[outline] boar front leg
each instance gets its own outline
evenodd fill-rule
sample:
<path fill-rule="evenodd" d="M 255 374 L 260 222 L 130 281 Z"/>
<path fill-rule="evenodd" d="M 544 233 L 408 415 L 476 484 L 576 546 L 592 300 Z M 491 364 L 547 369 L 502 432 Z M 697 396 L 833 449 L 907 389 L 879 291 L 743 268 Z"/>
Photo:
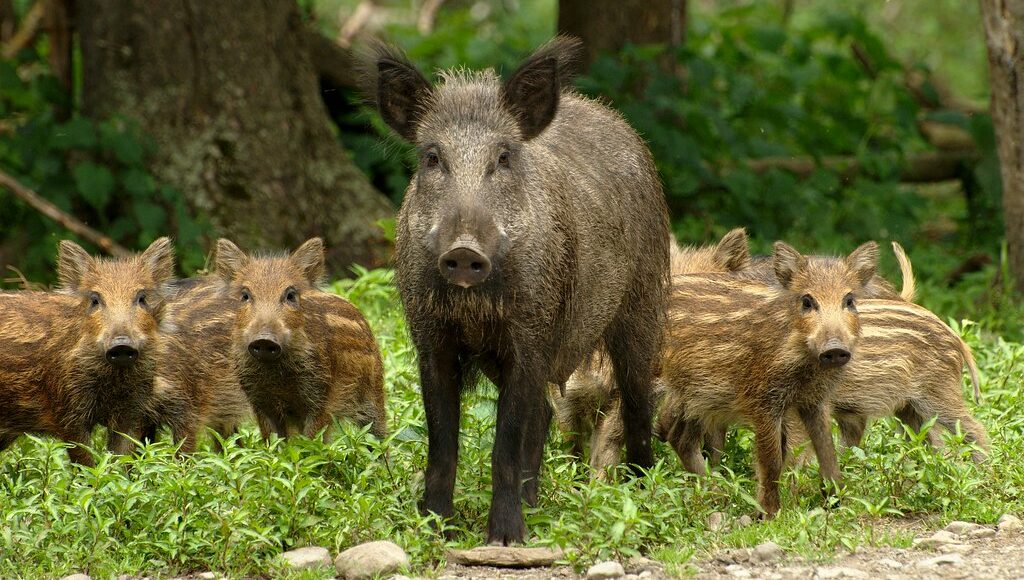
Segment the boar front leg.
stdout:
<path fill-rule="evenodd" d="M 115 415 L 110 421 L 108 428 L 108 435 L 107 448 L 110 453 L 121 455 L 125 455 L 131 452 L 134 447 L 133 439 L 137 440 L 141 439 L 143 430 L 142 419 L 139 417 L 122 415 Z"/>
<path fill-rule="evenodd" d="M 533 397 L 535 407 L 531 411 L 528 418 L 528 424 L 522 438 L 522 458 L 525 468 L 523 472 L 523 497 L 530 507 L 536 506 L 538 497 L 540 472 L 544 449 L 552 417 L 552 410 L 545 397 Z"/>
<path fill-rule="evenodd" d="M 754 428 L 759 492 L 759 501 L 765 512 L 765 518 L 775 517 L 780 508 L 780 499 L 779 482 L 783 465 L 783 456 L 781 416 L 766 415 L 755 419 L 752 424 Z"/>
<path fill-rule="evenodd" d="M 458 457 L 458 441 L 461 409 L 460 402 L 463 378 L 456 345 L 451 341 L 440 340 L 426 348 L 418 348 L 421 386 L 427 422 L 428 450 L 424 496 L 419 505 L 420 513 L 434 513 L 446 519 L 453 514 L 453 497 Z"/>
<path fill-rule="evenodd" d="M 835 446 L 831 433 L 829 415 L 826 405 L 821 404 L 797 407 L 798 413 L 813 446 L 819 463 L 819 469 L 824 481 L 837 484 L 841 483 L 841 476 L 836 455 Z"/>
<path fill-rule="evenodd" d="M 75 444 L 67 449 L 68 454 L 71 461 L 80 465 L 87 467 L 95 467 L 95 461 L 91 453 L 87 450 L 85 446 L 91 443 L 91 430 L 83 427 L 78 428 L 74 428 L 63 434 L 62 439 L 70 443 Z"/>

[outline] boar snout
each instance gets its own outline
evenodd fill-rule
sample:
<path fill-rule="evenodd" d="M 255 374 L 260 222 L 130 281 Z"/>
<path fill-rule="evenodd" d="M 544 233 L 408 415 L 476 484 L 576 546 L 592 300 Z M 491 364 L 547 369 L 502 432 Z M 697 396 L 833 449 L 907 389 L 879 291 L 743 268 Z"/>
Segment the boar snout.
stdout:
<path fill-rule="evenodd" d="M 261 333 L 253 340 L 248 344 L 248 352 L 256 359 L 263 362 L 271 362 L 277 360 L 282 355 L 282 348 L 279 342 L 272 336 L 268 333 Z"/>
<path fill-rule="evenodd" d="M 485 254 L 480 245 L 474 238 L 463 236 L 439 257 L 438 264 L 442 276 L 451 283 L 464 288 L 469 288 L 485 281 L 491 273 L 491 261 Z"/>
<path fill-rule="evenodd" d="M 836 339 L 831 339 L 826 343 L 824 351 L 819 356 L 820 363 L 825 367 L 840 367 L 848 363 L 851 357 L 851 352 L 842 342 Z"/>
<path fill-rule="evenodd" d="M 119 335 L 112 340 L 105 354 L 107 361 L 113 365 L 120 367 L 127 367 L 133 365 L 138 358 L 139 352 L 135 343 L 130 337 L 123 335 Z"/>

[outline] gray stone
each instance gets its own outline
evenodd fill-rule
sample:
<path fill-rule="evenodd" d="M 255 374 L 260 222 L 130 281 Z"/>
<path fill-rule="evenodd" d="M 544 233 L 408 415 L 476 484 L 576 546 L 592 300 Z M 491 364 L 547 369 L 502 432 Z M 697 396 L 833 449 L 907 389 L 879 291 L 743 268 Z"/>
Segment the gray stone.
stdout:
<path fill-rule="evenodd" d="M 1001 532 L 1013 531 L 1021 529 L 1022 523 L 1019 518 L 1011 514 L 1005 514 L 998 519 L 997 528 L 1000 533 Z"/>
<path fill-rule="evenodd" d="M 639 580 L 640 576 L 637 574 L 626 574 L 623 578 L 623 580 Z"/>
<path fill-rule="evenodd" d="M 209 572 L 202 572 L 196 576 L 202 580 L 217 580 L 217 574 L 213 572 L 207 571 Z"/>
<path fill-rule="evenodd" d="M 822 579 L 843 578 L 867 578 L 869 575 L 865 572 L 858 569 L 845 567 L 824 567 L 816 569 L 817 576 Z"/>
<path fill-rule="evenodd" d="M 409 565 L 409 558 L 402 548 L 390 541 L 376 541 L 355 546 L 340 553 L 334 561 L 335 567 L 342 580 L 368 580 L 377 576 L 393 573 Z"/>
<path fill-rule="evenodd" d="M 709 515 L 707 521 L 707 529 L 714 532 L 722 531 L 725 527 L 725 513 L 716 511 Z"/>
<path fill-rule="evenodd" d="M 964 535 L 982 527 L 979 524 L 962 521 L 952 521 L 944 529 L 944 530 L 957 535 Z"/>
<path fill-rule="evenodd" d="M 625 571 L 623 567 L 620 563 L 613 561 L 606 561 L 594 565 L 589 568 L 587 572 L 587 576 L 588 580 L 610 580 L 620 578 L 625 575 Z"/>
<path fill-rule="evenodd" d="M 959 554 L 945 554 L 919 561 L 917 564 L 919 567 L 928 568 L 949 565 L 958 565 L 964 562 L 963 557 Z"/>
<path fill-rule="evenodd" d="M 737 519 L 736 524 L 737 529 L 745 528 L 752 525 L 753 521 L 751 517 L 747 515 L 744 515 Z"/>
<path fill-rule="evenodd" d="M 61 580 L 91 580 L 91 577 L 85 574 L 81 573 L 72 574 L 61 578 Z"/>
<path fill-rule="evenodd" d="M 332 565 L 332 560 L 329 552 L 326 548 L 313 546 L 310 546 L 291 550 L 283 553 L 279 556 L 284 560 L 288 569 L 293 570 L 302 570 L 313 569 L 321 567 L 328 567 Z"/>
<path fill-rule="evenodd" d="M 980 539 L 994 537 L 997 531 L 991 528 L 984 527 L 980 527 L 977 529 L 973 530 L 967 534 L 967 537 L 973 539 Z"/>
<path fill-rule="evenodd" d="M 730 576 L 738 578 L 747 578 L 751 577 L 751 573 L 745 568 L 741 565 L 737 564 L 733 564 L 726 567 L 726 571 Z"/>
<path fill-rule="evenodd" d="M 756 562 L 764 563 L 773 561 L 781 558 L 784 554 L 784 552 L 780 546 L 774 542 L 768 541 L 756 546 L 751 553 L 751 559 Z"/>
<path fill-rule="evenodd" d="M 469 566 L 489 566 L 505 568 L 525 568 L 548 567 L 563 558 L 563 552 L 559 549 L 492 546 L 484 546 L 466 550 L 450 550 L 446 556 L 449 561 L 458 564 Z"/>
<path fill-rule="evenodd" d="M 918 538 L 913 541 L 913 547 L 922 549 L 935 548 L 941 545 L 948 544 L 957 543 L 957 537 L 950 532 L 944 530 L 940 530 L 928 537 L 922 538 Z"/>
<path fill-rule="evenodd" d="M 751 560 L 751 550 L 747 548 L 737 548 L 724 550 L 715 555 L 715 560 L 723 564 L 731 564 L 747 562 Z"/>
<path fill-rule="evenodd" d="M 965 555 L 973 551 L 974 547 L 966 544 L 946 544 L 944 545 L 938 546 L 938 552 L 945 554 L 950 554 L 954 553 L 958 554 Z"/>
<path fill-rule="evenodd" d="M 658 571 L 663 567 L 659 562 L 643 556 L 635 556 L 626 561 L 625 568 L 628 572 L 637 573 L 650 570 L 651 571 Z"/>
<path fill-rule="evenodd" d="M 643 570 L 637 577 L 641 580 L 647 580 L 653 578 L 654 578 L 654 572 L 650 570 Z"/>
<path fill-rule="evenodd" d="M 887 568 L 896 569 L 901 569 L 904 565 L 900 562 L 896 560 L 889 558 L 878 559 L 877 563 Z"/>

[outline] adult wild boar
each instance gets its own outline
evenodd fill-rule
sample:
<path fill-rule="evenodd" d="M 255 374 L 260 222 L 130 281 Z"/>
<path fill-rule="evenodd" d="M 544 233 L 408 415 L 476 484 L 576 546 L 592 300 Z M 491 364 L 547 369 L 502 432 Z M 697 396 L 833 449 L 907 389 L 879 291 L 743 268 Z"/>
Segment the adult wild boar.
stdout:
<path fill-rule="evenodd" d="M 521 498 L 534 505 L 537 498 L 537 477 L 552 413 L 546 400 L 547 382 L 562 384 L 600 342 L 608 349 L 622 394 L 628 462 L 641 467 L 652 465 L 650 386 L 657 365 L 669 260 L 667 211 L 659 180 L 646 145 L 618 114 L 598 102 L 578 95 L 569 87 L 571 65 L 580 47 L 578 41 L 560 37 L 537 50 L 504 82 L 493 72 L 445 71 L 433 86 L 396 50 L 380 46 L 376 52 L 374 95 L 384 121 L 417 148 L 420 164 L 408 188 L 397 219 L 396 280 L 417 351 L 428 430 L 428 461 L 422 510 L 451 516 L 457 459 L 461 393 L 479 368 L 499 387 L 496 434 L 492 455 L 493 492 L 487 534 L 489 542 L 508 544 L 525 538 Z"/>

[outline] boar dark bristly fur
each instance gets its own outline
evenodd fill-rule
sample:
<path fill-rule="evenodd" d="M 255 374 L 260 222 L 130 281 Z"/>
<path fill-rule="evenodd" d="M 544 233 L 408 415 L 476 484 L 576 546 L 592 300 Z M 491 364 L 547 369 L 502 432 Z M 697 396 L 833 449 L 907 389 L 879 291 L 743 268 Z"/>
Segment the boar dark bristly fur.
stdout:
<path fill-rule="evenodd" d="M 785 450 L 782 422 L 788 410 L 795 408 L 814 446 L 824 479 L 838 481 L 840 476 L 831 435 L 827 403 L 842 375 L 842 368 L 855 353 L 860 331 L 855 299 L 876 273 L 877 246 L 870 241 L 840 261 L 804 256 L 784 243 L 776 241 L 772 267 L 780 284 L 776 287 L 723 275 L 681 276 L 673 278 L 662 377 L 669 395 L 661 412 L 673 415 L 676 420 L 667 435 L 688 471 L 704 473 L 704 461 L 700 451 L 706 431 L 740 421 L 754 428 L 760 504 L 770 517 L 779 510 L 779 482 Z"/>
<path fill-rule="evenodd" d="M 652 465 L 650 385 L 657 364 L 668 269 L 668 222 L 664 197 L 649 151 L 635 132 L 612 109 L 571 91 L 569 70 L 580 46 L 577 41 L 561 37 L 535 51 L 504 83 L 492 72 L 446 71 L 433 87 L 398 51 L 381 47 L 376 54 L 375 99 L 385 121 L 418 149 L 420 160 L 397 219 L 396 279 L 418 356 L 429 438 L 425 490 L 420 510 L 451 516 L 458 449 L 460 394 L 480 368 L 498 385 L 497 424 L 492 459 L 493 494 L 488 523 L 488 542 L 506 544 L 522 541 L 525 533 L 521 501 L 536 502 L 538 472 L 552 414 L 546 400 L 547 382 L 561 384 L 602 341 L 609 351 L 623 397 L 628 462 L 641 467 Z"/>
<path fill-rule="evenodd" d="M 112 452 L 127 453 L 132 446 L 124 434 L 137 438 L 141 435 L 143 413 L 152 390 L 155 361 L 153 342 L 163 310 L 164 287 L 173 277 L 174 261 L 173 246 L 168 238 L 159 238 L 142 254 L 122 259 L 92 258 L 84 249 L 70 241 L 60 242 L 58 261 L 59 292 L 22 292 L 0 293 L 0 403 L 0 438 L 8 443 L 22 433 L 51 434 L 73 443 L 88 444 L 94 425 L 105 424 L 111 432 L 107 445 Z M 68 449 L 72 461 L 91 466 L 94 460 L 83 447 L 73 446 Z"/>
<path fill-rule="evenodd" d="M 250 401 L 264 438 L 275 432 L 282 438 L 297 432 L 310 437 L 330 426 L 333 417 L 346 418 L 360 425 L 370 425 L 372 433 L 382 439 L 387 433 L 382 361 L 374 336 L 366 320 L 354 306 L 341 297 L 318 290 L 316 286 L 324 271 L 323 241 L 314 237 L 287 256 L 248 256 L 227 239 L 218 240 L 215 270 L 227 285 L 226 294 L 233 303 L 234 319 L 230 351 L 239 383 Z"/>

